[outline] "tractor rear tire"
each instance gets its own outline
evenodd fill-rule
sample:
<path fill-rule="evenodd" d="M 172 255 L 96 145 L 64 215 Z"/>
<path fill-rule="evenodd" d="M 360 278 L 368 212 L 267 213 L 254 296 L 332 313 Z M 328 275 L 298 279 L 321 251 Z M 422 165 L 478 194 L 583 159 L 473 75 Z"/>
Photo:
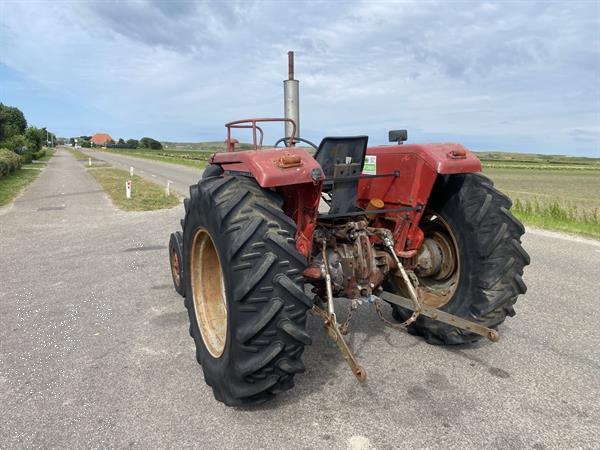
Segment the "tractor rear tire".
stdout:
<path fill-rule="evenodd" d="M 190 333 L 196 345 L 196 357 L 203 369 L 205 382 L 212 387 L 215 398 L 229 406 L 240 406 L 261 403 L 294 386 L 294 375 L 305 371 L 301 358 L 304 346 L 312 342 L 306 331 L 306 314 L 313 301 L 304 293 L 302 272 L 306 265 L 306 259 L 295 249 L 295 224 L 282 210 L 282 199 L 274 192 L 260 188 L 251 178 L 227 176 L 207 178 L 190 187 L 190 199 L 186 206 L 186 217 L 184 223 L 184 256 L 186 276 L 186 302 L 190 323 Z"/>
<path fill-rule="evenodd" d="M 515 316 L 514 305 L 519 295 L 527 291 L 522 278 L 524 267 L 530 263 L 530 258 L 523 248 L 520 239 L 525 230 L 522 224 L 510 213 L 511 199 L 493 187 L 493 182 L 481 174 L 463 174 L 438 177 L 426 209 L 445 221 L 454 237 L 458 255 L 458 282 L 450 299 L 440 309 L 495 329 L 509 316 Z M 421 316 L 409 328 L 410 333 L 423 336 L 429 344 L 447 345 L 468 343 L 478 340 L 482 336 Z M 392 314 L 397 321 L 406 321 L 412 312 L 394 305 Z"/>
<path fill-rule="evenodd" d="M 201 178 L 204 179 L 217 176 L 221 176 L 224 172 L 222 167 L 218 165 L 214 164 L 209 164 L 204 170 Z"/>
<path fill-rule="evenodd" d="M 183 270 L 183 261 L 182 257 L 183 251 L 183 240 L 181 231 L 176 232 L 171 234 L 169 244 L 170 265 L 173 283 L 176 292 L 185 298 L 185 287 Z"/>

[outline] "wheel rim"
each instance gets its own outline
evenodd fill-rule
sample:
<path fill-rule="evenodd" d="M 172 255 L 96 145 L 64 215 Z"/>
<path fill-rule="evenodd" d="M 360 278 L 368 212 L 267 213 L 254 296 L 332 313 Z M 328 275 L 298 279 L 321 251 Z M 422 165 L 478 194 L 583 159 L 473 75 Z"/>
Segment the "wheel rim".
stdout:
<path fill-rule="evenodd" d="M 201 228 L 195 232 L 192 244 L 191 261 L 191 283 L 195 314 L 198 327 L 204 343 L 209 352 L 213 357 L 218 358 L 222 355 L 225 347 L 227 335 L 227 306 L 223 276 L 220 260 L 212 239 L 205 229 Z"/>
<path fill-rule="evenodd" d="M 424 215 L 421 224 L 425 237 L 423 244 L 417 258 L 417 266 L 415 273 L 419 282 L 418 288 L 421 300 L 425 304 L 437 308 L 444 306 L 452 299 L 460 280 L 460 256 L 456 238 L 448 222 L 434 212 L 427 210 Z"/>
<path fill-rule="evenodd" d="M 179 260 L 178 255 L 175 248 L 172 248 L 170 252 L 171 265 L 171 269 L 174 282 L 175 282 L 176 286 L 180 286 L 181 280 L 180 275 L 179 264 Z"/>

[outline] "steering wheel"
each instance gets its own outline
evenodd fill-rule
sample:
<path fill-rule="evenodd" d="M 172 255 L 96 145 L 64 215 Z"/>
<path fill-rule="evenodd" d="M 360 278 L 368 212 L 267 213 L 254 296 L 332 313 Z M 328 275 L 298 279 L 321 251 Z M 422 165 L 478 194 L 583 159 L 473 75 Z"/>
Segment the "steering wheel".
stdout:
<path fill-rule="evenodd" d="M 275 145 L 274 143 L 274 148 L 277 148 L 279 144 L 283 142 L 285 146 L 286 147 L 290 147 L 289 143 L 290 139 L 289 137 L 283 137 L 276 141 Z M 295 142 L 303 142 L 308 144 L 316 150 L 318 150 L 318 146 L 313 143 L 310 141 L 302 138 L 296 137 L 295 136 L 294 141 Z"/>

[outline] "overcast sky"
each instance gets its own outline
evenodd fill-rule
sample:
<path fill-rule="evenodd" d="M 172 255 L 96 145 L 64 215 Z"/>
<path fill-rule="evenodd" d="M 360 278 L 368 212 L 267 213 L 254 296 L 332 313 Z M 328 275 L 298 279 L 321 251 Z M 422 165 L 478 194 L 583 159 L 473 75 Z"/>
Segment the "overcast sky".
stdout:
<path fill-rule="evenodd" d="M 287 75 L 287 50 L 296 51 L 296 77 L 300 80 L 302 136 L 317 141 L 326 135 L 369 134 L 371 143 L 384 143 L 389 129 L 408 128 L 410 142 L 458 141 L 475 150 L 501 150 L 600 156 L 600 1 L 396 2 L 352 1 L 224 1 L 218 2 L 166 1 L 0 1 L 0 102 L 21 108 L 31 124 L 47 127 L 63 137 L 106 131 L 116 138 L 149 136 L 162 140 L 195 141 L 224 139 L 224 122 L 243 117 L 282 115 L 282 81 Z M 270 139 L 284 133 L 277 128 L 269 133 Z"/>

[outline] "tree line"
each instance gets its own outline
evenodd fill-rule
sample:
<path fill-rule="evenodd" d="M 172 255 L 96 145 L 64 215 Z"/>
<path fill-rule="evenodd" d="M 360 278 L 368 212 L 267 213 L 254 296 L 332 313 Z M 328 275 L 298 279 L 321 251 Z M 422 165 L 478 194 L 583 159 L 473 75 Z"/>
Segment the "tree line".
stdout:
<path fill-rule="evenodd" d="M 40 151 L 44 145 L 64 144 L 68 141 L 63 138 L 57 138 L 55 134 L 49 131 L 45 128 L 38 128 L 28 124 L 23 112 L 17 108 L 0 103 L 0 148 L 4 148 L 20 154 L 29 154 L 34 155 Z M 149 137 L 143 137 L 140 139 L 120 139 L 116 142 L 111 140 L 107 143 L 107 147 L 112 148 L 135 149 L 136 148 L 157 150 L 162 149 L 162 144 L 158 141 Z M 78 145 L 85 148 L 93 147 L 94 145 L 91 141 L 92 136 L 81 136 L 70 138 L 68 142 L 73 146 Z"/>
<path fill-rule="evenodd" d="M 144 137 L 138 140 L 136 139 L 129 139 L 125 140 L 121 138 L 116 142 L 112 139 L 106 143 L 106 148 L 136 149 L 136 148 L 143 149 L 148 149 L 159 150 L 163 148 L 161 142 L 149 137 Z M 96 146 L 91 140 L 92 136 L 81 136 L 70 138 L 69 142 L 72 146 L 79 145 L 84 148 L 92 148 Z"/>
<path fill-rule="evenodd" d="M 36 153 L 40 151 L 44 145 L 48 145 L 48 143 L 57 142 L 56 136 L 45 128 L 39 128 L 29 125 L 23 113 L 18 108 L 5 105 L 0 102 L 0 148 L 8 149 L 20 154 L 29 153 Z"/>

